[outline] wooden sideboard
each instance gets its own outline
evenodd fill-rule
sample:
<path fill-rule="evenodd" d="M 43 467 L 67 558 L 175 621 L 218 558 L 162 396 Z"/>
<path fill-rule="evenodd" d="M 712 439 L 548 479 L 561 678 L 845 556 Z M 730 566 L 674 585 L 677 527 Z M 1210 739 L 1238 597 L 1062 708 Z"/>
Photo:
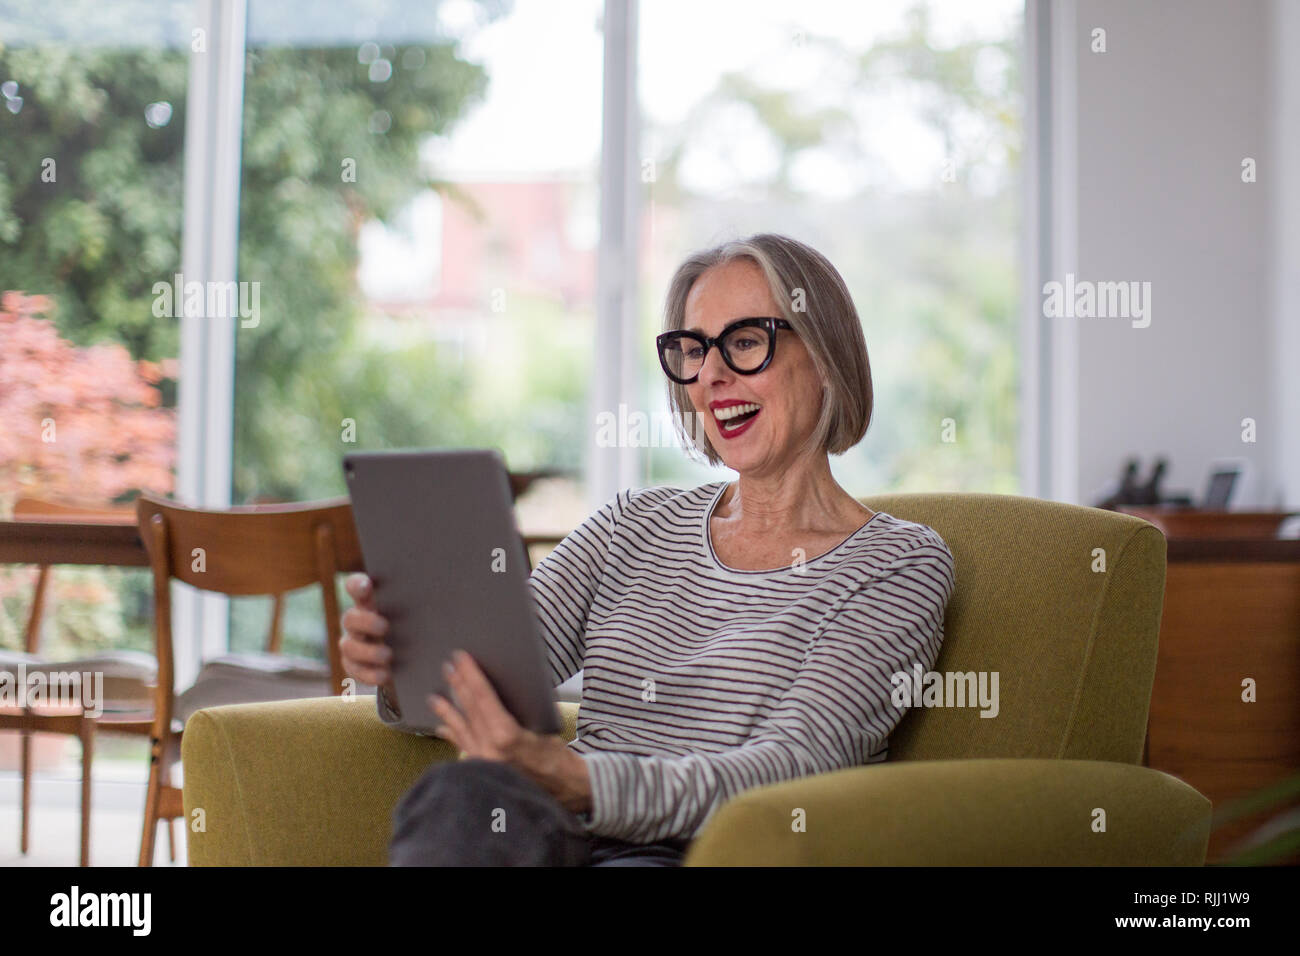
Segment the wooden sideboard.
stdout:
<path fill-rule="evenodd" d="M 1122 508 L 1161 527 L 1168 541 L 1168 564 L 1156 670 L 1148 727 L 1146 765 L 1181 778 L 1211 799 L 1217 811 L 1238 799 L 1300 773 L 1300 540 L 1273 537 L 1281 517 L 1224 513 L 1174 513 L 1135 508 Z M 1207 862 L 1221 862 L 1248 837 L 1284 811 L 1277 807 L 1213 829 Z M 1254 681 L 1254 703 L 1243 700 L 1247 681 Z"/>

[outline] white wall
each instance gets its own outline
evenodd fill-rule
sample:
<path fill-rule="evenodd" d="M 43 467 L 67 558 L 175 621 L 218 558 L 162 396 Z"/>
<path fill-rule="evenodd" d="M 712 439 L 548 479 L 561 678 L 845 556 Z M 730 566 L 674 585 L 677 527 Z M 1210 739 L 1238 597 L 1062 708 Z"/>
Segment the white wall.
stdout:
<path fill-rule="evenodd" d="M 1295 53 L 1300 47 L 1300 4 L 1294 0 L 1272 0 L 1273 129 L 1272 160 L 1276 174 L 1272 239 L 1273 298 L 1271 303 L 1274 339 L 1272 348 L 1274 404 L 1280 438 L 1277 449 L 1276 470 L 1284 507 L 1300 509 L 1300 180 L 1300 61 Z"/>
<path fill-rule="evenodd" d="M 1077 279 L 1151 282 L 1151 320 L 1148 328 L 1134 328 L 1128 319 L 1064 318 L 1077 329 L 1077 492 L 1080 503 L 1091 504 L 1100 490 L 1115 479 L 1126 455 L 1140 454 L 1144 478 L 1158 452 L 1171 461 L 1162 487 L 1202 496 L 1210 463 L 1218 457 L 1248 458 L 1260 483 L 1240 505 L 1276 505 L 1281 491 L 1283 404 L 1289 405 L 1294 434 L 1296 387 L 1279 387 L 1283 338 L 1295 353 L 1291 325 L 1279 336 L 1277 240 L 1273 217 L 1284 162 L 1277 154 L 1274 59 L 1282 49 L 1275 26 L 1283 0 L 1143 0 L 1084 0 L 1057 8 L 1075 13 L 1076 233 L 1061 243 L 1076 250 Z M 1290 184 L 1291 218 L 1283 234 L 1296 261 L 1295 184 Z M 1249 417 L 1257 422 L 1258 442 L 1243 444 L 1241 421 Z M 1242 158 L 1257 160 L 1258 182 L 1241 182 Z M 1106 30 L 1106 53 L 1091 52 L 1092 30 Z M 1293 505 L 1300 470 L 1289 461 Z M 1297 67 L 1285 66 L 1294 97 Z M 1292 30 L 1295 9 L 1285 13 Z M 1291 284 L 1290 303 L 1300 303 Z"/>

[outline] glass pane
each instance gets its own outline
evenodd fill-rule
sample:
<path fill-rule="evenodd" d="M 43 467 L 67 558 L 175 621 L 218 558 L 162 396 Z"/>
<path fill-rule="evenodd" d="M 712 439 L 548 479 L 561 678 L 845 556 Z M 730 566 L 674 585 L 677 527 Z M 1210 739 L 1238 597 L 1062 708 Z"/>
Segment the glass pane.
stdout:
<path fill-rule="evenodd" d="M 658 0 L 640 7 L 639 52 L 643 180 L 642 340 L 650 344 L 661 330 L 663 301 L 672 273 L 688 252 L 755 232 L 787 233 L 823 252 L 845 277 L 860 314 L 871 360 L 875 405 L 871 427 L 860 445 L 830 462 L 838 480 L 854 495 L 916 488 L 1017 493 L 1020 189 L 1023 106 L 1021 90 L 1023 3 L 1018 0 L 846 3 L 818 0 L 793 5 L 777 0 Z M 645 449 L 645 483 L 697 484 L 733 475 L 691 462 L 679 447 Z M 644 349 L 645 407 L 667 417 L 666 381 L 651 346 Z M 946 441 L 945 419 L 952 421 L 958 441 Z"/>
<path fill-rule="evenodd" d="M 498 447 L 513 472 L 560 472 L 535 483 L 517 505 L 525 534 L 567 533 L 586 515 L 581 475 L 594 330 L 602 40 L 598 27 L 599 0 L 563 3 L 373 2 L 250 0 L 248 8 L 239 261 L 240 280 L 261 282 L 261 321 L 237 332 L 234 500 L 305 500 L 345 493 L 339 458 L 350 450 L 410 447 Z M 321 612 L 317 595 L 307 590 L 287 602 L 285 651 L 321 657 Z M 248 611 L 235 607 L 231 641 L 242 648 L 262 645 L 271 608 L 264 602 Z"/>
<path fill-rule="evenodd" d="M 191 2 L 64 0 L 57 2 L 0 2 L 0 422 L 0 517 L 9 518 L 20 496 L 98 508 L 127 502 L 142 490 L 171 494 L 175 459 L 178 320 L 159 306 L 155 288 L 180 272 L 185 112 L 193 17 Z M 57 661 L 108 649 L 153 652 L 151 581 L 144 570 L 62 566 L 52 569 L 36 651 Z M 22 650 L 34 596 L 37 569 L 0 565 L 0 649 Z M 138 740 L 98 747 L 95 776 L 139 778 L 144 745 Z M 62 735 L 39 738 L 38 765 L 79 778 L 76 742 Z"/>

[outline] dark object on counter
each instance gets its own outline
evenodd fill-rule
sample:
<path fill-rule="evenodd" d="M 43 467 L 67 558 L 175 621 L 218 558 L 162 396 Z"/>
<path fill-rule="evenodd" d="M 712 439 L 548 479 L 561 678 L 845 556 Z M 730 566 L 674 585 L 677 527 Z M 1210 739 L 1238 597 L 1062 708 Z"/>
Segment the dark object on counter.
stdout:
<path fill-rule="evenodd" d="M 1126 462 L 1122 476 L 1117 489 L 1101 501 L 1097 503 L 1096 507 L 1115 511 L 1118 505 L 1133 504 L 1139 504 L 1138 497 L 1139 488 L 1136 479 L 1139 464 L 1137 458 L 1129 458 Z"/>
<path fill-rule="evenodd" d="M 1150 506 L 1191 507 L 1193 503 L 1190 497 L 1185 493 L 1162 495 L 1160 485 L 1168 466 L 1167 458 L 1161 457 L 1156 459 L 1150 476 L 1146 482 L 1137 482 L 1138 459 L 1130 458 L 1126 460 L 1123 474 L 1118 487 L 1094 506 L 1109 510 L 1121 510 L 1122 506 Z"/>
<path fill-rule="evenodd" d="M 1159 457 L 1155 462 L 1150 479 L 1138 490 L 1136 500 L 1128 503 L 1143 505 L 1152 505 L 1161 503 L 1159 486 L 1167 469 L 1168 461 L 1163 457 Z"/>
<path fill-rule="evenodd" d="M 1130 458 L 1127 463 L 1116 498 L 1116 504 L 1129 504 L 1138 502 L 1138 492 L 1137 475 L 1139 464 L 1137 458 Z"/>
<path fill-rule="evenodd" d="M 1233 491 L 1241 474 L 1240 467 L 1234 468 L 1222 468 L 1212 471 L 1203 506 L 1205 509 L 1226 510 L 1231 500 Z"/>

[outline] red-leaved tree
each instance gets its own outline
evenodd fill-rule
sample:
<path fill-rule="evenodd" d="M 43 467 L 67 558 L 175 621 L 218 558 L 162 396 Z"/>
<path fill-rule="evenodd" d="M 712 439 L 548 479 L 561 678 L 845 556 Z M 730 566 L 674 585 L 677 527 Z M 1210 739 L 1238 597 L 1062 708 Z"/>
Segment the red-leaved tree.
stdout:
<path fill-rule="evenodd" d="M 174 410 L 161 407 L 160 379 L 173 374 L 174 359 L 163 365 L 133 360 L 120 344 L 79 347 L 61 338 L 49 315 L 54 305 L 50 298 L 6 291 L 0 295 L 0 514 L 8 516 L 17 497 L 30 495 L 78 505 L 104 507 L 139 490 L 171 493 L 176 427 Z M 40 650 L 60 657 L 94 647 L 119 646 L 132 639 L 139 649 L 149 646 L 147 628 L 127 633 L 120 590 L 130 585 L 105 568 L 60 568 L 44 616 L 49 637 Z M 0 569 L 0 646 L 19 648 L 30 605 L 35 569 L 4 567 Z"/>
<path fill-rule="evenodd" d="M 114 343 L 79 347 L 61 338 L 48 315 L 52 305 L 50 298 L 6 291 L 0 297 L 0 491 L 6 511 L 23 494 L 100 506 L 140 489 L 169 495 L 173 486 L 176 429 L 175 410 L 161 407 L 161 392 L 157 384 L 164 376 L 174 376 L 175 359 L 161 364 L 132 360 L 125 348 Z"/>

